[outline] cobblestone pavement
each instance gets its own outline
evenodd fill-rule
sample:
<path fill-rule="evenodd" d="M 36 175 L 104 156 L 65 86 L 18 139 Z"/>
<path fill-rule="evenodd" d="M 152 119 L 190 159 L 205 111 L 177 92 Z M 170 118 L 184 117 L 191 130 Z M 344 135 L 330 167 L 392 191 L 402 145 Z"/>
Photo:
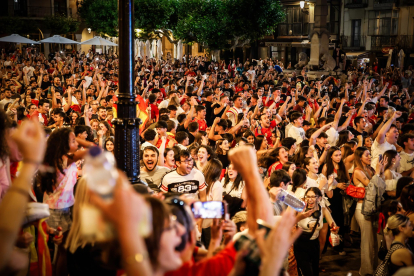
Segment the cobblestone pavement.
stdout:
<path fill-rule="evenodd" d="M 359 276 L 359 270 L 361 261 L 360 256 L 360 247 L 359 238 L 354 239 L 354 244 L 350 247 L 344 247 L 347 255 L 343 256 L 340 255 L 330 247 L 328 247 L 327 252 L 323 254 L 323 256 L 320 262 L 320 266 L 326 271 L 318 273 L 321 276 L 346 276 L 350 272 L 352 276 Z"/>

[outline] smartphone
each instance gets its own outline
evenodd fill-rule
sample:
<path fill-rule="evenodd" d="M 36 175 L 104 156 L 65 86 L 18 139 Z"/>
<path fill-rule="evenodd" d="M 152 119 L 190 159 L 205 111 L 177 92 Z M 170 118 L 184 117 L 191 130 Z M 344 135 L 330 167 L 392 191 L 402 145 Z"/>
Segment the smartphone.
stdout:
<path fill-rule="evenodd" d="M 381 162 L 383 157 L 383 156 L 384 155 L 380 154 L 379 153 L 378 162 Z"/>
<path fill-rule="evenodd" d="M 226 217 L 227 209 L 227 205 L 225 202 L 221 201 L 209 201 L 205 202 L 197 201 L 199 202 L 195 202 L 191 205 L 191 209 L 196 219 L 200 218 L 205 219 L 212 219 L 216 218 L 221 219 L 225 219 Z"/>

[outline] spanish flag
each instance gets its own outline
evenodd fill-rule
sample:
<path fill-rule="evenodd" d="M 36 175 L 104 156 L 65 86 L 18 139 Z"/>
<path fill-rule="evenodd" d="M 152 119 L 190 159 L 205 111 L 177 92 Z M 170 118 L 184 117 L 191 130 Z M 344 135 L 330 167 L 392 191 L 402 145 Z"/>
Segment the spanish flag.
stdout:
<path fill-rule="evenodd" d="M 144 129 L 149 117 L 147 111 L 148 105 L 144 99 L 140 95 L 136 95 L 135 101 L 137 102 L 137 110 L 138 118 L 142 119 L 139 128 L 141 134 Z M 117 96 L 114 95 L 113 98 L 114 102 L 113 107 L 113 118 L 117 118 L 117 105 L 116 103 L 118 100 Z"/>

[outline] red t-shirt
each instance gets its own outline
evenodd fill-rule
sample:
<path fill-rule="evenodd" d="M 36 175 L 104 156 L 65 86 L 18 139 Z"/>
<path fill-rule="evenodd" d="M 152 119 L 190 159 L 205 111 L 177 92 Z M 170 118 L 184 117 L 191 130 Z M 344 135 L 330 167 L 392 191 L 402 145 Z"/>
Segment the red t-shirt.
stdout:
<path fill-rule="evenodd" d="M 193 121 L 193 122 L 197 122 L 199 125 L 199 131 L 206 131 L 207 127 L 207 124 L 205 119 L 201 120 L 198 120 L 196 117 Z"/>
<path fill-rule="evenodd" d="M 282 169 L 283 168 L 283 164 L 278 161 L 276 162 L 269 167 L 268 171 L 268 175 L 270 178 L 271 173 L 275 171 L 276 170 Z"/>
<path fill-rule="evenodd" d="M 234 265 L 237 252 L 234 247 L 234 242 L 230 242 L 226 247 L 214 256 L 210 258 L 197 262 L 195 262 L 192 260 L 185 263 L 176 271 L 166 273 L 164 276 L 203 276 L 207 275 L 216 276 L 227 276 L 232 270 Z"/>
<path fill-rule="evenodd" d="M 157 105 L 153 104 L 149 104 L 151 109 L 151 119 L 155 119 L 159 114 L 159 110 Z"/>
<path fill-rule="evenodd" d="M 276 121 L 274 120 L 272 121 L 271 122 L 269 128 L 264 128 L 262 127 L 261 129 L 257 128 L 255 130 L 255 136 L 262 135 L 264 135 L 265 136 L 267 140 L 269 145 L 273 146 L 272 139 L 271 140 L 272 132 L 276 126 Z"/>

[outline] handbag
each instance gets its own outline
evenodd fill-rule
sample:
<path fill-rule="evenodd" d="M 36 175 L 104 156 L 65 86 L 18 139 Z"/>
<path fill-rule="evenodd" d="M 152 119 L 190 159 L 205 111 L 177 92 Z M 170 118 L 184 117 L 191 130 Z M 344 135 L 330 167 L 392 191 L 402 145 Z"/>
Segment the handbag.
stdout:
<path fill-rule="evenodd" d="M 230 194 L 234 188 L 234 186 L 230 191 L 229 193 L 223 193 L 223 200 L 227 202 L 227 211 L 229 214 L 231 219 L 237 212 L 244 210 L 246 210 L 240 206 L 243 204 L 243 199 L 236 197 L 231 196 Z"/>
<path fill-rule="evenodd" d="M 346 194 L 354 198 L 360 199 L 364 199 L 365 197 L 365 188 L 361 187 L 357 187 L 352 184 L 349 184 L 345 191 L 346 193 Z"/>

